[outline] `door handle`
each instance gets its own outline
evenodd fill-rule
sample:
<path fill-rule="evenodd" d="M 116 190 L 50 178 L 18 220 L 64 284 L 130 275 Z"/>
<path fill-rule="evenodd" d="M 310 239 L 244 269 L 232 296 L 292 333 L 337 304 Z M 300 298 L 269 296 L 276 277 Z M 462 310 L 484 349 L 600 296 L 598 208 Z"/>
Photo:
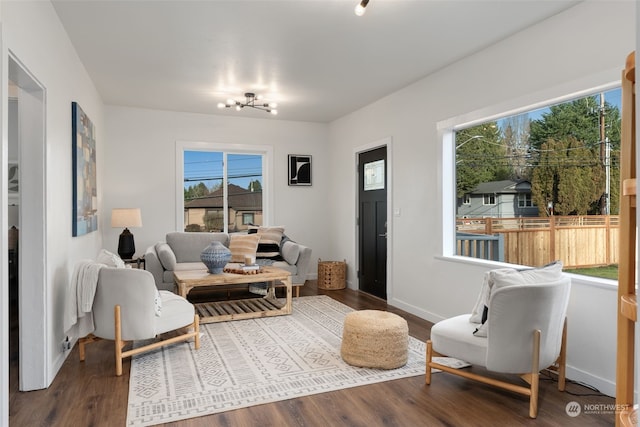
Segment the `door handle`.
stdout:
<path fill-rule="evenodd" d="M 380 234 L 377 236 L 387 238 L 387 234 L 386 231 L 384 234 Z"/>

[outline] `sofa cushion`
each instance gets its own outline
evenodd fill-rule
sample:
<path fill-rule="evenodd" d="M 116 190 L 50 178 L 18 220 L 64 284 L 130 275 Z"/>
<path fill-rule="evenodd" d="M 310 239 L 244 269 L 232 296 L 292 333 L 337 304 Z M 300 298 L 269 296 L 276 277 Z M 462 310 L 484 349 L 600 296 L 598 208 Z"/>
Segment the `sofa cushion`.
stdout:
<path fill-rule="evenodd" d="M 218 241 L 227 247 L 229 238 L 226 233 L 189 232 L 174 232 L 166 234 L 166 241 L 175 254 L 177 263 L 190 262 L 199 262 L 201 253 L 212 241 Z"/>
<path fill-rule="evenodd" d="M 446 319 L 436 323 L 431 329 L 430 336 L 434 351 L 444 355 L 448 355 L 465 354 L 464 361 L 475 365 L 486 366 L 486 359 L 488 342 L 487 339 L 478 337 L 473 334 L 475 327 L 474 323 L 469 321 L 470 314 L 466 314 Z"/>
<path fill-rule="evenodd" d="M 260 236 L 256 234 L 232 234 L 230 238 L 229 248 L 231 252 L 231 262 L 235 262 L 244 263 L 246 255 L 255 258 L 259 240 L 260 240 Z"/>
<path fill-rule="evenodd" d="M 159 259 L 165 270 L 174 270 L 175 266 L 177 262 L 176 257 L 173 251 L 167 243 L 163 242 L 156 244 L 155 248 Z"/>
<path fill-rule="evenodd" d="M 282 244 L 281 252 L 282 256 L 286 262 L 292 265 L 296 264 L 300 254 L 300 246 L 289 240 L 288 240 Z"/>
<path fill-rule="evenodd" d="M 297 275 L 297 269 L 296 265 L 292 265 L 284 261 L 277 261 L 273 262 L 272 266 L 278 268 L 291 272 L 291 276 L 293 276 Z"/>

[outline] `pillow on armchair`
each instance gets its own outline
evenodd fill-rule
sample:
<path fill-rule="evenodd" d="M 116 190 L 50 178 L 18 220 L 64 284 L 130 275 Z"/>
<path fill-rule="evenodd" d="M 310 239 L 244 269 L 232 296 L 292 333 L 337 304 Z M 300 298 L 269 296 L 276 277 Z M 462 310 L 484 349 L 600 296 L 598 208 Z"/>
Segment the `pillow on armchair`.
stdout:
<path fill-rule="evenodd" d="M 99 253 L 96 259 L 96 262 L 106 265 L 110 267 L 121 268 L 125 267 L 124 261 L 120 257 L 120 256 L 104 249 L 102 249 Z"/>
<path fill-rule="evenodd" d="M 489 314 L 488 307 L 491 294 L 493 291 L 507 286 L 555 282 L 562 277 L 562 272 L 563 264 L 559 259 L 542 267 L 522 270 L 517 270 L 508 268 L 489 271 L 485 275 L 485 281 L 477 302 L 469 322 L 482 324 L 474 331 L 474 335 L 480 337 L 487 337 L 488 324 L 487 319 Z M 478 311 L 481 315 L 480 321 L 478 321 Z M 480 302 L 482 306 L 480 309 Z"/>

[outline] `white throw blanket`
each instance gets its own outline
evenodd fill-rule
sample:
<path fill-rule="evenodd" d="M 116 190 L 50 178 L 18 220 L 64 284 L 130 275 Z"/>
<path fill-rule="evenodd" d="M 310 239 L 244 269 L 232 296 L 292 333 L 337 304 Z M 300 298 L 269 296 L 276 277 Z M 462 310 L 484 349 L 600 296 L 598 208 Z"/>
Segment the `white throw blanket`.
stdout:
<path fill-rule="evenodd" d="M 64 328 L 65 332 L 78 323 L 78 336 L 82 337 L 94 331 L 93 317 L 91 313 L 98 280 L 99 270 L 106 265 L 90 260 L 81 260 L 75 265 L 73 274 L 67 290 L 67 301 L 64 316 Z"/>

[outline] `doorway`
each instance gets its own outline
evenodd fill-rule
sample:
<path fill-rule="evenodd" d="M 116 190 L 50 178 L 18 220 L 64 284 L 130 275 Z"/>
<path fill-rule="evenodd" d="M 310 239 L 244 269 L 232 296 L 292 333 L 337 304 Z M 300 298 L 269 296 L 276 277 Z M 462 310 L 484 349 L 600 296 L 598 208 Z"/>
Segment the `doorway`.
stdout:
<path fill-rule="evenodd" d="M 359 266 L 358 271 L 359 289 L 382 299 L 387 300 L 387 239 L 388 235 L 387 222 L 387 147 L 385 146 L 358 154 L 358 208 Z"/>
<path fill-rule="evenodd" d="M 10 233 L 16 241 L 11 243 L 15 249 L 12 256 L 13 266 L 7 261 L 6 269 L 13 272 L 17 291 L 15 296 L 17 325 L 7 326 L 18 334 L 18 338 L 11 343 L 18 343 L 16 365 L 10 364 L 11 370 L 18 369 L 19 374 L 10 373 L 10 379 L 19 380 L 19 390 L 24 391 L 45 388 L 48 384 L 48 356 L 51 350 L 47 345 L 48 332 L 47 324 L 46 251 L 45 154 L 45 89 L 27 70 L 16 57 L 9 53 L 8 62 L 8 133 L 11 139 L 7 148 L 8 155 L 3 164 L 7 186 L 3 191 L 7 192 L 9 205 L 14 205 L 1 225 L 9 229 L 14 225 L 18 231 Z M 25 254 L 29 254 L 29 268 L 24 268 Z M 5 242 L 4 248 L 10 249 L 10 242 Z M 8 171 L 12 173 L 10 182 Z M 3 359 L 3 364 L 10 362 Z"/>

